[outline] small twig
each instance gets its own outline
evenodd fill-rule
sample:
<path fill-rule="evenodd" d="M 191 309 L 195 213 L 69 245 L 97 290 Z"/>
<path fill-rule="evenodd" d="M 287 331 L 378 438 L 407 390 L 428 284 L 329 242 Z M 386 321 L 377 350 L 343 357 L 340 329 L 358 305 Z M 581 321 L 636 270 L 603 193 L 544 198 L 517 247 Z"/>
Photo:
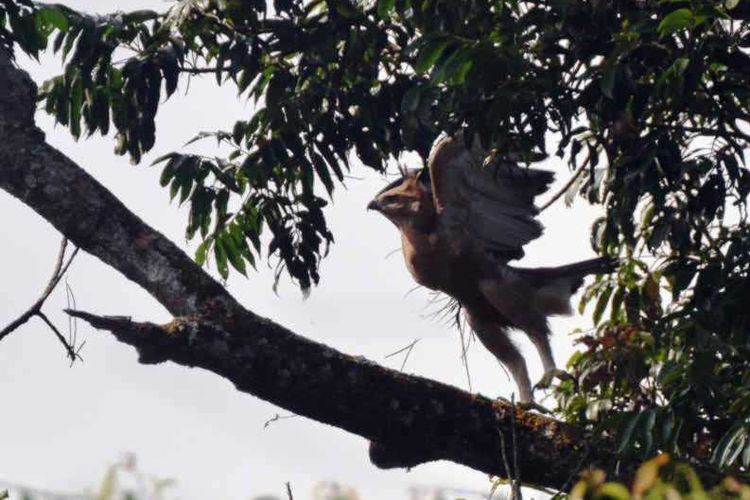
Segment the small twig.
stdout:
<path fill-rule="evenodd" d="M 499 438 L 500 436 L 501 452 L 501 456 L 505 470 L 509 483 L 511 487 L 511 496 L 513 489 L 513 475 L 512 475 L 506 451 L 506 447 L 504 435 L 502 431 L 498 430 Z M 495 492 L 491 492 L 491 496 Z"/>
<path fill-rule="evenodd" d="M 286 487 L 288 500 L 294 500 L 291 487 L 290 482 L 286 482 Z"/>
<path fill-rule="evenodd" d="M 275 414 L 273 417 L 265 422 L 263 428 L 265 429 L 271 424 L 278 421 L 283 420 L 290 419 L 298 417 L 298 415 L 294 414 L 285 415 Z"/>
<path fill-rule="evenodd" d="M 69 358 L 71 359 L 71 362 L 75 361 L 78 357 L 78 351 L 70 344 L 68 342 L 58 329 L 55 326 L 47 317 L 43 312 L 38 311 L 34 314 L 43 320 L 54 333 L 65 349 Z"/>
<path fill-rule="evenodd" d="M 226 72 L 230 71 L 236 67 L 229 65 L 220 67 L 195 67 L 181 66 L 179 69 L 180 72 L 187 73 L 193 75 L 199 74 L 216 73 L 217 71 Z"/>
<path fill-rule="evenodd" d="M 579 166 L 566 183 L 561 189 L 557 192 L 547 201 L 538 208 L 540 213 L 548 208 L 564 195 L 573 184 L 578 178 L 585 169 L 588 163 L 589 162 L 584 162 Z"/>
<path fill-rule="evenodd" d="M 572 482 L 574 478 L 579 472 L 587 459 L 589 454 L 589 448 L 590 447 L 586 446 L 585 452 L 582 456 L 578 464 L 562 486 L 560 488 L 552 497 L 552 500 L 561 498 Z"/>
<path fill-rule="evenodd" d="M 511 500 L 522 500 L 522 497 L 520 487 L 520 469 L 518 463 L 517 443 L 516 422 L 516 416 L 515 393 L 512 393 L 511 398 L 511 431 L 513 460 L 513 468 L 514 476 L 511 483 Z"/>
<path fill-rule="evenodd" d="M 397 355 L 405 351 L 406 353 L 402 362 L 400 369 L 400 371 L 403 371 L 407 361 L 412 351 L 415 346 L 421 339 L 417 338 L 410 344 L 396 351 L 385 356 L 386 359 Z"/>
<path fill-rule="evenodd" d="M 65 262 L 65 255 L 68 241 L 65 237 L 61 243 L 53 272 L 51 277 L 41 296 L 21 315 L 0 331 L 0 341 L 8 335 L 30 320 L 34 316 L 39 314 L 44 303 L 50 295 L 57 285 L 71 264 L 78 251 L 78 247 L 74 250 Z"/>

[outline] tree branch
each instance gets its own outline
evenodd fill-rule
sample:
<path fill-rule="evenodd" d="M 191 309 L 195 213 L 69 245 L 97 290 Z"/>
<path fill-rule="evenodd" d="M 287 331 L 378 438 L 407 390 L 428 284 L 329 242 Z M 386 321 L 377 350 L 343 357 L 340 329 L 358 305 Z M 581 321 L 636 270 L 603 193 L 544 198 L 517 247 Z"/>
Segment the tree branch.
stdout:
<path fill-rule="evenodd" d="M 579 166 L 573 173 L 563 187 L 559 190 L 548 200 L 544 203 L 537 209 L 541 212 L 545 210 L 555 203 L 559 199 L 569 190 L 576 181 L 580 175 L 584 172 L 585 167 L 588 165 L 588 160 Z"/>
<path fill-rule="evenodd" d="M 59 331 L 44 314 L 41 309 L 45 302 L 69 268 L 78 251 L 78 248 L 74 249 L 66 262 L 65 258 L 68 241 L 67 238 L 63 238 L 60 247 L 52 275 L 41 296 L 23 313 L 2 330 L 0 330 L 0 342 L 8 335 L 30 320 L 32 317 L 36 316 L 43 320 L 52 330 L 64 346 L 69 357 L 73 361 L 79 357 L 74 347 L 62 335 Z"/>
<path fill-rule="evenodd" d="M 137 348 L 140 363 L 149 364 L 171 361 L 185 366 L 205 368 L 229 380 L 241 391 L 251 393 L 295 413 L 344 429 L 376 443 L 371 446 L 371 460 L 380 467 L 411 467 L 428 461 L 448 459 L 491 474 L 505 476 L 498 429 L 511 436 L 514 418 L 516 429 L 517 468 L 524 470 L 524 481 L 550 486 L 562 485 L 579 461 L 584 448 L 582 434 L 572 427 L 549 418 L 516 409 L 510 404 L 467 393 L 451 386 L 394 371 L 298 336 L 279 325 L 253 316 L 237 319 L 231 332 L 218 325 L 217 318 L 182 317 L 164 325 L 134 321 L 127 317 L 100 316 L 82 311 L 67 310 L 68 314 L 86 321 L 97 329 L 109 331 L 120 341 Z M 602 454 L 594 463 L 609 469 L 615 464 L 612 454 Z"/>
<path fill-rule="evenodd" d="M 616 458 L 610 443 L 586 443 L 582 432 L 561 421 L 519 410 L 506 402 L 494 401 L 441 383 L 387 369 L 359 357 L 350 356 L 300 336 L 242 307 L 231 295 L 175 245 L 135 216 L 114 196 L 68 158 L 44 142 L 44 135 L 34 126 L 35 86 L 26 74 L 16 69 L 5 55 L 0 55 L 0 182 L 0 187 L 31 207 L 77 245 L 140 285 L 177 317 L 166 325 L 136 322 L 126 317 L 105 317 L 79 311 L 67 311 L 139 350 L 141 363 L 157 363 L 170 360 L 183 365 L 207 369 L 231 381 L 240 390 L 273 403 L 289 411 L 351 432 L 371 441 L 370 458 L 379 467 L 409 467 L 435 460 L 449 460 L 492 475 L 514 477 L 514 470 L 504 471 L 498 431 L 510 436 L 515 418 L 517 461 L 526 481 L 553 488 L 563 486 L 579 467 L 589 447 L 587 463 L 613 472 Z M 615 477 L 630 475 L 636 467 L 624 462 Z"/>

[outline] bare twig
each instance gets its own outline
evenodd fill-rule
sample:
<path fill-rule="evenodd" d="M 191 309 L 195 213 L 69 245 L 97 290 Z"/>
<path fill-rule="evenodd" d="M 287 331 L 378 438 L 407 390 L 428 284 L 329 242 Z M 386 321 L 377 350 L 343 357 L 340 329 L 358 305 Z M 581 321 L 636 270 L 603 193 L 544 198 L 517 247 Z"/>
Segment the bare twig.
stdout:
<path fill-rule="evenodd" d="M 511 470 L 506 451 L 506 446 L 505 439 L 504 435 L 502 431 L 498 430 L 501 446 L 501 455 L 507 478 L 512 490 L 513 486 L 513 475 L 511 474 Z M 495 488 L 493 488 L 490 493 L 490 499 L 494 494 Z"/>
<path fill-rule="evenodd" d="M 58 339 L 64 347 L 71 362 L 75 361 L 79 357 L 78 352 L 66 339 L 61 333 L 41 310 L 35 313 L 36 316 L 43 320 L 54 333 Z"/>
<path fill-rule="evenodd" d="M 585 169 L 588 163 L 589 162 L 584 162 L 577 168 L 563 187 L 557 192 L 547 201 L 538 208 L 540 213 L 548 208 L 564 195 L 573 184 L 578 178 Z"/>
<path fill-rule="evenodd" d="M 41 309 L 44 303 L 55 288 L 69 267 L 78 252 L 78 248 L 74 249 L 66 262 L 65 257 L 68 242 L 67 238 L 63 238 L 60 247 L 53 272 L 49 282 L 41 295 L 25 312 L 0 331 L 0 341 L 8 335 L 30 320 L 34 315 L 40 315 Z"/>
<path fill-rule="evenodd" d="M 294 500 L 291 487 L 290 482 L 286 482 L 286 487 L 288 500 Z"/>
<path fill-rule="evenodd" d="M 511 479 L 511 500 L 522 500 L 522 497 L 520 487 L 521 482 L 520 473 L 520 468 L 518 462 L 517 434 L 516 427 L 516 415 L 515 392 L 511 396 L 511 404 L 512 410 L 510 415 L 511 419 L 511 434 L 512 442 L 513 464 L 513 476 Z"/>
<path fill-rule="evenodd" d="M 197 67 L 181 66 L 179 69 L 180 72 L 191 74 L 191 75 L 216 73 L 217 71 L 224 72 L 228 72 L 236 68 L 231 65 L 227 65 L 222 67 Z"/>
<path fill-rule="evenodd" d="M 553 499 L 559 499 L 564 496 L 576 475 L 578 475 L 584 464 L 589 455 L 589 449 L 587 445 L 584 453 L 581 457 L 579 464 L 576 468 L 576 471 L 572 472 L 568 479 L 566 481 L 551 498 Z"/>
<path fill-rule="evenodd" d="M 283 420 L 290 419 L 298 417 L 298 415 L 294 414 L 285 415 L 275 414 L 274 416 L 265 422 L 263 428 L 265 429 L 271 424 L 278 421 Z"/>

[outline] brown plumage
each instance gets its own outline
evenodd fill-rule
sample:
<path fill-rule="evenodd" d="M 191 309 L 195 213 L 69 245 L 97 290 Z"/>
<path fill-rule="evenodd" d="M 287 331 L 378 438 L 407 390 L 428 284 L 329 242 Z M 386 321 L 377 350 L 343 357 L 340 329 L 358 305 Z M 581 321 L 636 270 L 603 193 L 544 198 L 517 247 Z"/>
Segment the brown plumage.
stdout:
<path fill-rule="evenodd" d="M 469 324 L 485 347 L 508 368 L 518 386 L 520 402 L 532 401 L 532 391 L 524 359 L 508 337 L 508 328 L 524 330 L 535 345 L 541 357 L 545 371 L 556 370 L 549 342 L 548 316 L 571 313 L 569 300 L 588 274 L 609 272 L 613 265 L 609 259 L 599 258 L 559 267 L 529 269 L 510 267 L 508 261 L 523 257 L 523 245 L 542 235 L 542 226 L 534 217 L 539 213 L 533 203 L 534 197 L 546 191 L 553 178 L 551 172 L 495 162 L 485 165 L 486 154 L 475 140 L 472 148 L 468 149 L 461 138 L 443 136 L 435 143 L 426 170 L 412 170 L 379 192 L 368 207 L 380 212 L 398 227 L 401 233 L 402 249 L 408 270 L 420 285 L 447 293 L 461 304 Z"/>

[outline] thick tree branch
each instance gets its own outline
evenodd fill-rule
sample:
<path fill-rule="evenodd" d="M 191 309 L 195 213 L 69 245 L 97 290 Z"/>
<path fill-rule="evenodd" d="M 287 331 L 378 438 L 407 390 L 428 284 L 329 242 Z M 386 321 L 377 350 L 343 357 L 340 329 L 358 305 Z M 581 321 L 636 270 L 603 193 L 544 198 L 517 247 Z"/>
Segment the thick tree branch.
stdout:
<path fill-rule="evenodd" d="M 570 426 L 546 417 L 514 409 L 512 405 L 464 392 L 454 387 L 387 369 L 362 359 L 346 355 L 297 335 L 274 323 L 251 316 L 242 318 L 232 326 L 237 333 L 226 331 L 213 319 L 181 317 L 165 325 L 136 322 L 126 317 L 104 317 L 69 309 L 68 314 L 86 321 L 98 329 L 110 331 L 120 341 L 138 349 L 140 362 L 148 364 L 169 360 L 185 366 L 205 368 L 231 381 L 239 390 L 253 394 L 293 412 L 344 429 L 373 441 L 370 458 L 380 467 L 409 467 L 433 460 L 448 459 L 491 474 L 505 476 L 499 430 L 511 437 L 515 419 L 517 467 L 524 471 L 523 481 L 554 487 L 564 483 L 585 452 L 582 435 Z M 596 463 L 608 468 L 614 464 L 611 454 L 600 454 Z M 509 438 L 506 444 L 506 454 L 513 456 Z M 256 332 L 250 336 L 239 332 Z"/>
<path fill-rule="evenodd" d="M 144 364 L 170 360 L 183 365 L 204 368 L 228 379 L 241 391 L 255 395 L 288 410 L 340 428 L 371 440 L 371 460 L 380 467 L 408 467 L 444 458 L 496 476 L 514 475 L 514 471 L 504 471 L 499 434 L 511 435 L 515 418 L 517 464 L 525 482 L 554 488 L 563 486 L 587 456 L 586 463 L 614 471 L 615 457 L 607 443 L 586 443 L 578 429 L 553 419 L 518 410 L 506 402 L 495 401 L 443 384 L 390 370 L 363 359 L 350 356 L 300 336 L 243 308 L 235 299 L 176 246 L 137 218 L 113 195 L 69 159 L 45 143 L 43 134 L 34 126 L 35 87 L 26 74 L 14 68 L 5 56 L 0 55 L 0 182 L 0 187 L 31 207 L 79 247 L 96 256 L 145 289 L 177 317 L 166 325 L 134 322 L 124 317 L 103 317 L 78 311 L 68 313 L 115 335 L 121 341 L 136 347 Z M 628 475 L 634 468 L 623 463 L 619 475 Z"/>

